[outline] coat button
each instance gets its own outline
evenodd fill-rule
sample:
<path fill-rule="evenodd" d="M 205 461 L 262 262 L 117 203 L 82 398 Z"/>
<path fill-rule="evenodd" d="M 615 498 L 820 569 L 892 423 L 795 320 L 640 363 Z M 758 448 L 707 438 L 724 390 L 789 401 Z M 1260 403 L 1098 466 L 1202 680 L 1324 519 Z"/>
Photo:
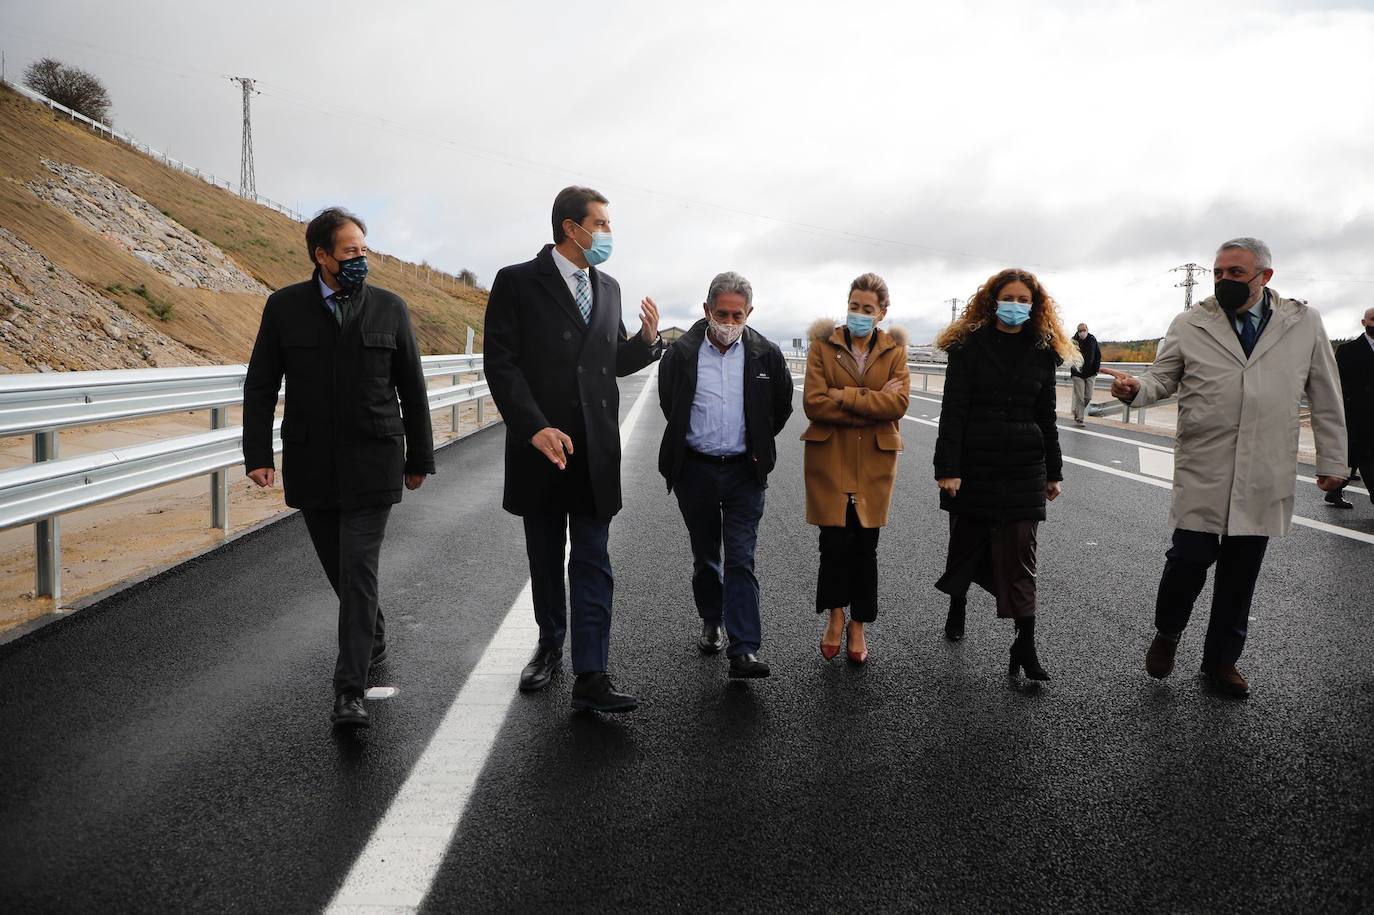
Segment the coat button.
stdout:
<path fill-rule="evenodd" d="M 577 372 L 580 374 L 584 373 L 585 369 L 583 366 L 579 365 L 577 368 Z"/>
<path fill-rule="evenodd" d="M 570 331 L 564 330 L 562 333 L 562 338 L 566 341 L 571 339 L 572 335 Z"/>
<path fill-rule="evenodd" d="M 612 338 L 612 337 L 608 332 L 605 337 L 606 342 L 611 342 Z"/>
<path fill-rule="evenodd" d="M 606 399 L 602 399 L 601 402 L 602 407 L 605 408 L 609 405 Z"/>
<path fill-rule="evenodd" d="M 607 368 L 603 366 L 603 367 L 600 368 L 600 372 L 603 376 L 607 374 Z"/>

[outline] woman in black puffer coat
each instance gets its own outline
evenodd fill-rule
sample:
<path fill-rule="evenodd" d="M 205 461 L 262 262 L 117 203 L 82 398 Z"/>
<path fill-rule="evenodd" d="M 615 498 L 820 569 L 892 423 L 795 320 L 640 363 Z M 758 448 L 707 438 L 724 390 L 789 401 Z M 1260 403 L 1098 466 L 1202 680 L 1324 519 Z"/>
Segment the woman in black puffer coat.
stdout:
<path fill-rule="evenodd" d="M 1051 679 L 1038 660 L 1034 638 L 1036 603 L 1036 538 L 1038 523 L 1046 519 L 1046 504 L 1059 496 L 1063 462 L 1057 436 L 1055 375 L 1059 364 L 1082 359 L 1062 328 L 1054 302 L 1031 273 L 1009 268 L 990 278 L 968 303 L 961 317 L 941 334 L 936 343 L 949 354 L 934 462 L 942 509 L 950 512 L 950 540 L 945 572 L 935 586 L 951 597 L 945 632 L 951 642 L 963 639 L 967 590 L 975 582 L 996 598 L 998 616 L 1015 620 L 1016 636 L 1010 652 L 1010 675 L 1021 669 L 1033 680 Z"/>

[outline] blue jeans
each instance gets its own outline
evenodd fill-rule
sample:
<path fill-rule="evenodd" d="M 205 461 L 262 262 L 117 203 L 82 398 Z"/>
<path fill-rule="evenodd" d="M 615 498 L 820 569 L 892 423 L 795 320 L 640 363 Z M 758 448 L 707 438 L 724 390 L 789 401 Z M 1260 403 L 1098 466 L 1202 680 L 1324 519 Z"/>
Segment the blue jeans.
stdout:
<path fill-rule="evenodd" d="M 608 552 L 609 518 L 549 511 L 524 516 L 524 523 L 535 617 L 540 629 L 540 648 L 562 648 L 568 627 L 568 602 L 564 587 L 564 558 L 567 536 L 571 534 L 571 547 L 566 571 L 571 593 L 571 657 L 574 673 L 602 672 L 607 671 L 614 582 Z"/>
<path fill-rule="evenodd" d="M 758 652 L 761 642 L 760 591 L 754 570 L 758 525 L 764 509 L 765 485 L 759 482 L 749 460 L 720 464 L 709 463 L 688 455 L 673 485 L 689 535 L 693 557 L 692 589 L 699 616 L 705 621 L 722 622 L 730 641 L 728 655 L 733 656 Z"/>

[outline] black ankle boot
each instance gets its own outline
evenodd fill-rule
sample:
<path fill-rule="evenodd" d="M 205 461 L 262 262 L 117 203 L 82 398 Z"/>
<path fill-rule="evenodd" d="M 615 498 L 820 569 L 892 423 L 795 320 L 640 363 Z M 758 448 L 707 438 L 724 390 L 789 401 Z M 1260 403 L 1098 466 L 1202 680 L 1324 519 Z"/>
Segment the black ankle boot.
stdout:
<path fill-rule="evenodd" d="M 950 596 L 950 604 L 944 629 L 946 640 L 953 642 L 961 641 L 965 635 L 966 605 L 966 596 Z"/>
<path fill-rule="evenodd" d="M 1038 660 L 1034 639 L 1035 617 L 1016 618 L 1017 636 L 1010 649 L 1009 676 L 1015 677 L 1022 668 L 1028 680 L 1049 681 L 1051 677 Z"/>

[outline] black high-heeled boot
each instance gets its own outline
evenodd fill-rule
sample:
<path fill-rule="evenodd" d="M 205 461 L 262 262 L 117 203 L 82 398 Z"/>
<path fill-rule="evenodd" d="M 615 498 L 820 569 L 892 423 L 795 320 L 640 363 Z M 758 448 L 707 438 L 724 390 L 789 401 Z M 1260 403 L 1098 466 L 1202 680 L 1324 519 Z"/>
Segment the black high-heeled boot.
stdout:
<path fill-rule="evenodd" d="M 946 640 L 953 642 L 961 641 L 965 635 L 966 607 L 966 595 L 951 595 L 950 604 L 944 629 Z"/>
<path fill-rule="evenodd" d="M 1030 680 L 1049 681 L 1051 677 L 1038 661 L 1034 640 L 1035 617 L 1025 617 L 1014 620 L 1017 636 L 1010 649 L 1009 676 L 1015 677 L 1019 670 L 1024 669 L 1025 676 Z"/>

